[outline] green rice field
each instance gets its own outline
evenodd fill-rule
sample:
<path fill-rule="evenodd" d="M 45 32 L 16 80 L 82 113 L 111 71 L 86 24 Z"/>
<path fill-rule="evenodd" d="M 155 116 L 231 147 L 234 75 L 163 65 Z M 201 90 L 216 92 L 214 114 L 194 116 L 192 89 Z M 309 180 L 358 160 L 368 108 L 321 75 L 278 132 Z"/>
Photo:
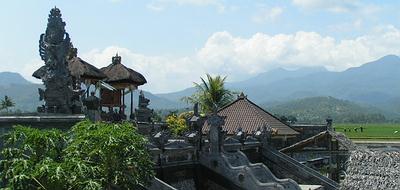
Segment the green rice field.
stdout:
<path fill-rule="evenodd" d="M 348 137 L 354 140 L 389 140 L 400 141 L 400 124 L 389 124 L 383 123 L 385 124 L 334 124 L 335 131 L 341 132 L 345 133 Z M 354 130 L 357 128 L 357 131 Z M 362 131 L 361 133 L 361 129 L 362 127 Z"/>

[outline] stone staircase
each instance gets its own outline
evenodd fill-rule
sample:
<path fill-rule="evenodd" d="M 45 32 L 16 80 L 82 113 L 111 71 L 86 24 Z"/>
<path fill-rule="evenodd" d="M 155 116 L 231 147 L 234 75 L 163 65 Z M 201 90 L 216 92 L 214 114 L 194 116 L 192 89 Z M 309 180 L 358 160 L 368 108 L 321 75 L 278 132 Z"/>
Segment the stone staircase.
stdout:
<path fill-rule="evenodd" d="M 268 190 L 266 189 L 275 190 L 283 189 L 294 190 L 301 190 L 300 186 L 294 181 L 291 179 L 280 179 L 276 178 L 272 172 L 263 164 L 259 163 L 255 164 L 251 164 L 245 154 L 240 151 L 232 153 L 225 152 L 221 152 L 218 154 L 204 154 L 200 156 L 200 163 L 204 166 L 216 173 L 222 176 L 239 187 L 243 189 L 256 190 Z"/>
<path fill-rule="evenodd" d="M 322 175 L 318 172 L 300 163 L 294 159 L 287 155 L 278 151 L 268 147 L 264 147 L 262 151 L 263 158 L 263 162 L 267 165 L 273 164 L 278 170 L 283 170 L 287 173 L 294 176 L 304 182 L 316 185 L 322 185 L 325 189 L 330 190 L 334 190 L 339 189 L 340 185 L 336 182 Z"/>

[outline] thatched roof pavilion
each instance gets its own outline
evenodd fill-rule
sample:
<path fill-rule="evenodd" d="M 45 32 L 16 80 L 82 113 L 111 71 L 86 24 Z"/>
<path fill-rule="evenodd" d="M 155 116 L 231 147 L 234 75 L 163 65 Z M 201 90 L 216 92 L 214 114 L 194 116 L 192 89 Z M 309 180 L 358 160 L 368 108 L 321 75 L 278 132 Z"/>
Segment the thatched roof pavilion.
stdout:
<path fill-rule="evenodd" d="M 71 75 L 76 78 L 92 80 L 96 81 L 104 79 L 107 77 L 102 71 L 94 66 L 83 60 L 79 57 L 77 57 L 77 50 L 76 48 L 72 48 L 71 53 L 72 51 L 72 54 L 69 58 L 68 63 L 68 67 Z"/>
<path fill-rule="evenodd" d="M 110 108 L 115 107 L 119 107 L 121 112 L 125 114 L 125 93 L 126 95 L 125 89 L 129 90 L 131 94 L 131 100 L 130 104 L 131 110 L 131 117 L 133 117 L 133 90 L 137 89 L 137 87 L 146 83 L 147 83 L 145 77 L 141 74 L 125 66 L 121 62 L 121 57 L 117 52 L 116 56 L 112 57 L 112 63 L 106 67 L 101 68 L 101 71 L 108 77 L 104 81 L 111 85 L 118 90 L 114 91 L 102 90 L 101 93 L 102 101 L 102 105 Z M 121 99 L 117 97 L 122 97 L 122 102 L 119 100 Z"/>
<path fill-rule="evenodd" d="M 112 63 L 106 67 L 101 68 L 101 70 L 107 77 L 104 81 L 114 86 L 115 88 L 120 89 L 135 87 L 145 84 L 147 82 L 143 75 L 125 66 L 121 63 L 121 58 L 122 57 L 117 54 L 112 59 Z"/>
<path fill-rule="evenodd" d="M 78 57 L 77 56 L 77 48 L 71 48 L 69 57 L 68 58 L 68 68 L 70 72 L 70 74 L 76 79 L 80 79 L 83 83 L 84 81 L 85 80 L 91 80 L 92 82 L 96 82 L 100 80 L 105 79 L 107 76 L 99 69 Z M 45 66 L 43 66 L 34 72 L 32 76 L 36 78 L 41 79 L 44 74 L 46 71 Z"/>

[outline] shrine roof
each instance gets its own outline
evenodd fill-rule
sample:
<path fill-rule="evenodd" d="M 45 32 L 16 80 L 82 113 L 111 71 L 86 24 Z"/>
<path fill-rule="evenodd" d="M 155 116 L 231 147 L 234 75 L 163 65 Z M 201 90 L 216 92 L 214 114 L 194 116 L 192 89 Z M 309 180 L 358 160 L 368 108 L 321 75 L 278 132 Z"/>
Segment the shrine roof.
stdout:
<path fill-rule="evenodd" d="M 242 94 L 233 102 L 222 108 L 218 111 L 218 115 L 225 117 L 225 123 L 222 127 L 223 131 L 227 131 L 228 136 L 234 134 L 241 128 L 243 132 L 250 134 L 254 132 L 259 128 L 266 126 L 271 128 L 275 131 L 277 136 L 292 136 L 300 134 L 291 128 L 290 126 L 284 123 L 270 113 L 260 107 L 251 101 L 247 99 L 247 97 Z M 209 126 L 206 120 L 203 126 L 203 133 L 207 133 L 209 130 Z"/>
<path fill-rule="evenodd" d="M 105 81 L 111 84 L 121 83 L 132 84 L 138 86 L 147 83 L 147 82 L 144 76 L 138 72 L 125 66 L 121 63 L 121 57 L 117 54 L 113 59 L 113 63 L 112 63 L 106 67 L 101 68 L 101 70 L 107 77 Z"/>

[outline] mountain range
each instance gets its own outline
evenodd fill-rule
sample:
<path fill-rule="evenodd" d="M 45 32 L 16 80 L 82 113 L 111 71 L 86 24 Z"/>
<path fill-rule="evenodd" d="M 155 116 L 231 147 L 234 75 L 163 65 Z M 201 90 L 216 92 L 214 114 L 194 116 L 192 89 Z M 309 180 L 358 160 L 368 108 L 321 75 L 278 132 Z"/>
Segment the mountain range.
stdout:
<path fill-rule="evenodd" d="M 278 69 L 270 71 L 244 81 L 227 83 L 227 87 L 235 91 L 244 92 L 254 103 L 270 105 L 308 97 L 329 96 L 344 100 L 348 100 L 363 105 L 376 107 L 384 111 L 386 115 L 396 116 L 400 116 L 400 58 L 395 55 L 387 55 L 375 61 L 363 64 L 359 67 L 353 67 L 341 72 L 334 72 L 328 71 L 322 68 L 305 68 L 293 71 L 282 69 Z M 183 96 L 188 96 L 194 92 L 195 88 L 190 88 L 177 92 L 155 95 L 176 102 Z"/>
<path fill-rule="evenodd" d="M 395 55 L 387 55 L 377 60 L 340 72 L 336 72 L 328 71 L 322 67 L 310 68 L 304 68 L 296 70 L 277 69 L 269 71 L 243 81 L 226 83 L 226 86 L 230 89 L 239 92 L 244 92 L 251 100 L 260 105 L 266 106 L 266 108 L 305 98 L 314 97 L 330 97 L 348 101 L 369 109 L 374 108 L 389 117 L 400 117 L 400 58 Z M 2 72 L 0 75 L 0 96 L 8 95 L 14 99 L 17 104 L 17 109 L 33 111 L 40 102 L 38 101 L 37 88 L 42 85 L 31 83 L 16 73 Z M 149 92 L 145 92 L 145 96 L 151 100 L 150 107 L 156 109 L 179 109 L 191 106 L 183 103 L 180 99 L 185 96 L 189 96 L 195 92 L 195 88 L 191 87 L 177 92 L 158 94 L 153 94 Z M 135 93 L 135 100 L 139 99 Z"/>

